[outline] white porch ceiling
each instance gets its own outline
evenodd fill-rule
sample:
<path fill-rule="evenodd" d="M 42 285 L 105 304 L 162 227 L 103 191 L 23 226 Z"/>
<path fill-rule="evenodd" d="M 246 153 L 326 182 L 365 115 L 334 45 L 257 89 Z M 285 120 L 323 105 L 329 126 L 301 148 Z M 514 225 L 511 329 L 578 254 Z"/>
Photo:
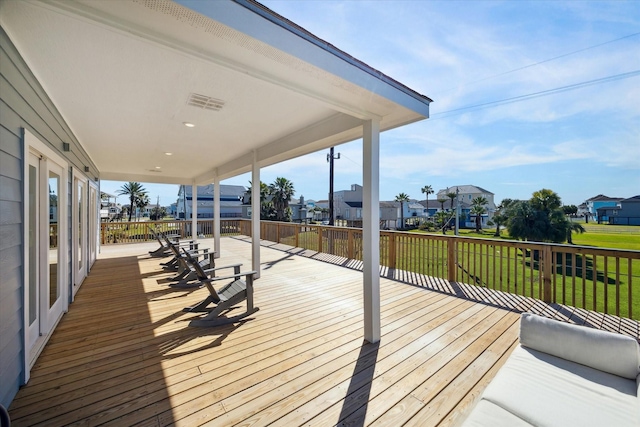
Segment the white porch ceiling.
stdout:
<path fill-rule="evenodd" d="M 362 120 L 379 119 L 384 130 L 427 118 L 429 100 L 346 55 L 339 56 L 329 47 L 252 2 L 216 1 L 185 1 L 180 4 L 166 0 L 85 0 L 11 1 L 0 2 L 0 22 L 100 172 L 101 179 L 188 184 L 212 182 L 214 175 L 224 179 L 250 170 L 255 149 L 261 167 L 362 137 Z M 208 96 L 225 102 L 219 112 L 186 105 L 191 93 Z M 184 127 L 185 122 L 194 123 L 194 128 Z"/>

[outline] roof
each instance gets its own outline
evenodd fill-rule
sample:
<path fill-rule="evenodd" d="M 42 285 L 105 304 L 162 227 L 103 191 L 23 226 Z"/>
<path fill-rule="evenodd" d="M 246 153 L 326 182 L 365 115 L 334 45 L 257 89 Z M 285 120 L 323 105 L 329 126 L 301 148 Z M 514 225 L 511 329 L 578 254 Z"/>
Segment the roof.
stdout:
<path fill-rule="evenodd" d="M 638 195 L 625 199 L 621 200 L 621 202 L 640 202 L 640 195 Z"/>
<path fill-rule="evenodd" d="M 379 205 L 381 208 L 395 208 L 399 206 L 394 202 L 390 201 L 389 201 L 381 201 L 380 200 Z"/>
<path fill-rule="evenodd" d="M 221 197 L 236 197 L 242 198 L 247 190 L 244 186 L 236 185 L 224 185 L 220 184 L 220 193 Z M 212 199 L 214 192 L 214 186 L 211 184 L 204 186 L 198 186 L 198 200 L 204 199 L 208 196 Z M 184 186 L 187 198 L 190 198 L 192 194 L 192 186 Z"/>
<path fill-rule="evenodd" d="M 625 198 L 615 197 L 609 197 L 602 194 L 598 195 L 586 200 L 587 202 L 602 201 L 619 201 L 624 199 Z"/>
<path fill-rule="evenodd" d="M 366 121 L 379 120 L 381 132 L 428 118 L 430 99 L 383 74 L 251 0 L 220 1 L 52 0 L 44 2 L 0 1 L 0 24 L 67 123 L 70 132 L 59 132 L 56 150 L 62 151 L 62 142 L 70 143 L 72 153 L 89 169 L 89 176 L 111 180 L 186 184 L 206 184 L 250 171 L 254 161 L 262 167 L 361 138 Z M 184 123 L 195 124 L 189 129 Z"/>
<path fill-rule="evenodd" d="M 485 189 L 474 185 L 455 185 L 447 188 L 439 190 L 436 194 L 443 193 L 454 192 L 458 189 L 460 193 L 482 193 L 494 195 L 491 191 Z"/>

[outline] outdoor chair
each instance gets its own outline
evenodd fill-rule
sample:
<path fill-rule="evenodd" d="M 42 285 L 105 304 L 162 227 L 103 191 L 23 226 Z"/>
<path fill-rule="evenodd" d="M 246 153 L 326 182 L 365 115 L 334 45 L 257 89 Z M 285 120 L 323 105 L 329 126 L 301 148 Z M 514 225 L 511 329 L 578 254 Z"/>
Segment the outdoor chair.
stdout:
<path fill-rule="evenodd" d="M 183 256 L 179 249 L 188 248 L 189 252 L 197 253 L 199 249 L 199 245 L 198 242 L 191 241 L 179 242 L 172 242 L 167 236 L 163 236 L 167 249 L 168 247 L 169 252 L 173 254 L 173 258 L 169 262 L 160 263 L 163 269 L 168 270 L 173 270 L 180 271 L 181 267 L 181 261 L 183 258 Z"/>
<path fill-rule="evenodd" d="M 178 261 L 178 268 L 177 275 L 168 280 L 177 282 L 169 285 L 172 287 L 186 287 L 203 286 L 198 280 L 201 276 L 196 269 L 195 264 L 201 270 L 206 272 L 215 268 L 215 263 L 216 251 L 211 251 L 207 248 L 200 250 L 191 250 L 187 251 L 188 257 L 176 247 L 172 247 L 176 253 L 175 255 Z"/>
<path fill-rule="evenodd" d="M 153 251 L 149 251 L 149 254 L 153 257 L 165 257 L 171 255 L 171 251 L 167 244 L 161 239 L 166 238 L 175 243 L 179 243 L 179 239 L 180 235 L 178 234 L 167 235 L 167 234 L 157 230 L 152 227 L 149 227 L 149 230 L 153 236 L 159 243 L 159 248 Z"/>
<path fill-rule="evenodd" d="M 188 326 L 207 327 L 234 323 L 260 310 L 253 305 L 253 276 L 257 271 L 240 272 L 241 264 L 237 264 L 205 270 L 196 262 L 192 264 L 198 275 L 198 282 L 208 289 L 209 295 L 198 304 L 183 309 L 184 312 L 204 312 L 208 313 L 201 319 L 193 319 Z M 233 316 L 222 316 L 232 310 L 234 306 L 246 300 L 246 312 Z M 225 276 L 215 276 L 216 271 L 233 268 L 235 273 Z M 230 280 L 230 282 L 222 287 L 217 292 L 212 282 Z M 187 258 L 192 256 L 183 249 Z"/>

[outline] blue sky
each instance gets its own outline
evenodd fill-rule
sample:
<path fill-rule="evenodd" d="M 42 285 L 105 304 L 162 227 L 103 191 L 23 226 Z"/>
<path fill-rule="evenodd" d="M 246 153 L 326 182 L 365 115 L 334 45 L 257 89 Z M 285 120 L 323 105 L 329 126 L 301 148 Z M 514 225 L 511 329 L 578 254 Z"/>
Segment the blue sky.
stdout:
<path fill-rule="evenodd" d="M 420 189 L 429 184 L 436 190 L 457 185 L 473 184 L 494 192 L 496 203 L 505 198 L 524 199 L 543 187 L 557 191 L 565 204 L 577 204 L 598 194 L 625 198 L 640 194 L 640 1 L 326 1 L 265 0 L 261 3 L 325 40 L 433 100 L 430 119 L 381 134 L 380 200 L 391 200 L 402 191 L 415 199 L 424 199 Z M 271 184 L 279 175 L 293 181 L 297 196 L 304 195 L 306 199 L 327 199 L 328 188 L 327 150 L 262 169 L 261 180 Z M 361 140 L 335 147 L 342 157 L 335 162 L 335 190 L 348 189 L 352 183 L 362 183 Z M 163 206 L 177 200 L 177 186 L 144 184 L 154 202 L 158 195 Z M 122 183 L 102 181 L 102 191 L 115 193 Z M 248 174 L 222 182 L 248 186 Z"/>

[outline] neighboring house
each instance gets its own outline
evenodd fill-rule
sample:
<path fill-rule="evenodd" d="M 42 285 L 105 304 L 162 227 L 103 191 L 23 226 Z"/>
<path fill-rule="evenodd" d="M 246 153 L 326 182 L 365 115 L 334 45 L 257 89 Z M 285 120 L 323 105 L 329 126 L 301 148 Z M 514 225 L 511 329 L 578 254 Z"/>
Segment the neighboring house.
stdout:
<path fill-rule="evenodd" d="M 610 224 L 617 225 L 640 225 L 640 195 L 638 195 L 633 197 L 621 200 L 616 207 L 602 207 L 597 209 L 598 222 L 606 221 Z"/>
<path fill-rule="evenodd" d="M 428 206 L 427 204 L 427 200 L 419 201 L 418 203 L 422 205 L 424 209 L 424 213 L 426 217 L 433 217 L 436 213 L 437 212 L 441 210 L 441 205 L 437 200 L 437 199 L 430 198 L 428 201 Z"/>
<path fill-rule="evenodd" d="M 304 196 L 301 195 L 299 199 L 293 199 L 289 202 L 289 206 L 292 212 L 292 222 L 308 222 L 312 221 L 313 217 L 313 210 L 315 206 L 315 202 L 313 200 L 305 201 Z"/>
<path fill-rule="evenodd" d="M 220 185 L 220 218 L 239 218 L 243 216 L 243 210 L 242 203 L 244 194 L 247 190 L 244 186 L 234 185 Z M 213 184 L 209 184 L 208 186 L 197 186 L 197 218 L 214 218 L 214 188 Z M 185 209 L 186 211 L 186 219 L 192 219 L 192 186 L 188 186 L 180 185 L 178 194 L 176 219 L 185 219 Z"/>
<path fill-rule="evenodd" d="M 381 229 L 396 229 L 398 222 L 398 212 L 399 208 L 396 204 L 396 202 L 386 201 L 379 202 L 380 226 Z"/>
<path fill-rule="evenodd" d="M 601 208 L 614 208 L 619 206 L 619 202 L 625 198 L 617 197 L 610 197 L 600 194 L 585 201 L 586 207 L 586 212 L 590 218 L 594 218 L 599 222 L 608 221 L 609 219 L 606 210 L 601 210 L 602 214 L 598 214 L 598 210 Z"/>
<path fill-rule="evenodd" d="M 435 199 L 447 199 L 444 205 L 447 210 L 450 205 L 450 200 L 447 195 L 449 193 L 456 193 L 458 190 L 458 198 L 461 203 L 461 207 L 464 204 L 471 206 L 472 200 L 477 197 L 482 197 L 486 198 L 488 203 L 485 207 L 487 210 L 487 218 L 491 219 L 496 210 L 496 206 L 494 200 L 494 193 L 491 192 L 483 188 L 473 185 L 458 185 L 439 190 L 436 195 Z"/>
<path fill-rule="evenodd" d="M 348 226 L 360 227 L 362 223 L 362 218 L 363 186 L 356 184 L 352 184 L 350 190 L 342 190 L 334 192 L 334 218 L 337 220 L 344 220 Z"/>

